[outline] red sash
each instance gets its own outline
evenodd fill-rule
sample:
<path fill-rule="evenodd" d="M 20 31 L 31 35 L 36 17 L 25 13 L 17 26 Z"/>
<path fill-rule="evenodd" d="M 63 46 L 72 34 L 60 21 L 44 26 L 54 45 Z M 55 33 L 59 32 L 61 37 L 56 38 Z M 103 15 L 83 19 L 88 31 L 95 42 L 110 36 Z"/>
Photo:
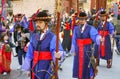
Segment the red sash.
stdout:
<path fill-rule="evenodd" d="M 74 30 L 74 26 L 76 21 L 75 17 L 73 17 L 72 24 L 72 25 L 71 29 Z"/>
<path fill-rule="evenodd" d="M 66 22 L 66 30 L 70 30 L 70 26 L 68 22 Z"/>
<path fill-rule="evenodd" d="M 83 69 L 83 65 L 84 61 L 83 63 L 84 59 L 83 56 L 84 58 L 84 45 L 91 44 L 92 42 L 92 40 L 88 38 L 89 39 L 77 39 L 77 43 L 79 48 L 79 78 L 77 79 L 82 79 Z"/>
<path fill-rule="evenodd" d="M 101 56 L 104 57 L 105 55 L 105 39 L 104 42 L 100 45 L 101 51 Z M 103 37 L 105 38 L 108 34 L 109 36 L 109 32 L 107 31 L 99 31 L 99 34 Z"/>
<path fill-rule="evenodd" d="M 52 60 L 52 56 L 51 52 L 47 51 L 43 51 L 37 52 L 39 51 L 34 51 L 34 55 L 33 62 L 32 70 L 34 70 L 34 68 L 40 59 L 41 60 Z M 33 71 L 32 74 L 32 79 L 35 79 L 35 76 Z"/>
<path fill-rule="evenodd" d="M 99 34 L 104 37 L 110 34 L 109 33 L 108 31 L 107 31 L 99 31 Z"/>

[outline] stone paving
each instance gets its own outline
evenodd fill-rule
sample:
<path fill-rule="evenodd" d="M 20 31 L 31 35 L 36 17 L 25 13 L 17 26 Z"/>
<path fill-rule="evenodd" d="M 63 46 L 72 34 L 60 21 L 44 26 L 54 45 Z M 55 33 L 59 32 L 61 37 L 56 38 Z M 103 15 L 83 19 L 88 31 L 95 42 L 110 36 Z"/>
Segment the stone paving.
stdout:
<path fill-rule="evenodd" d="M 120 74 L 119 76 L 120 70 L 120 62 L 119 64 L 120 59 L 120 55 L 117 55 L 114 51 L 113 59 L 113 63 L 112 68 L 108 69 L 107 67 L 106 69 L 106 61 L 105 60 L 101 60 L 100 62 L 100 66 L 98 68 L 99 72 L 95 79 L 120 79 Z M 0 74 L 0 79 L 31 79 L 26 76 L 26 72 L 20 71 L 22 70 L 17 70 L 18 65 L 19 67 L 17 57 L 13 57 L 12 55 L 12 60 L 11 69 L 12 69 L 11 73 L 5 76 L 1 75 Z M 62 66 L 63 68 L 63 71 L 59 71 L 58 73 L 59 75 L 59 79 L 74 79 L 76 78 L 72 78 L 72 69 L 73 61 L 73 57 L 69 57 L 63 62 Z"/>

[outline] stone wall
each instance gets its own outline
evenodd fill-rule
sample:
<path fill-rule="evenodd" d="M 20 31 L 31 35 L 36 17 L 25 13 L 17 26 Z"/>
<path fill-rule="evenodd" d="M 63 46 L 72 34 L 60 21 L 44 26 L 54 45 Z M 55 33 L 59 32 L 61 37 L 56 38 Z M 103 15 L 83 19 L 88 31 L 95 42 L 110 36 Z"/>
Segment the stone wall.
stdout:
<path fill-rule="evenodd" d="M 27 17 L 29 17 L 34 13 L 40 8 L 49 10 L 49 11 L 51 14 L 54 13 L 55 7 L 55 0 L 20 0 L 18 1 L 13 1 L 13 13 L 15 14 L 19 13 L 23 13 L 26 14 Z"/>
<path fill-rule="evenodd" d="M 23 13 L 26 14 L 27 17 L 29 17 L 34 13 L 40 8 L 49 10 L 50 13 L 54 13 L 55 11 L 55 1 L 57 0 L 19 0 L 17 1 L 13 1 L 13 13 L 15 14 L 19 13 Z M 69 13 L 71 7 L 75 9 L 76 11 L 77 9 L 77 0 L 71 0 L 71 2 L 68 0 L 62 0 L 62 7 L 63 5 L 62 9 L 62 13 L 63 15 L 63 11 L 67 11 Z M 84 2 L 83 5 L 84 9 L 87 11 L 91 10 L 90 9 L 91 0 L 86 0 L 85 4 Z"/>

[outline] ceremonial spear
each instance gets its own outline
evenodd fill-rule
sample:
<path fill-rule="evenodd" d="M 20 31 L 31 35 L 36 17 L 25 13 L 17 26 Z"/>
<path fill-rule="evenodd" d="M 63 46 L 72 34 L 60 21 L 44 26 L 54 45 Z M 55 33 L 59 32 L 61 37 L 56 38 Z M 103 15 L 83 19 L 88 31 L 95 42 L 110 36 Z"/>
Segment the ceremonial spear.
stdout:
<path fill-rule="evenodd" d="M 57 11 L 56 9 L 57 13 L 56 11 L 57 17 L 57 22 L 56 35 L 56 53 L 58 53 L 59 49 L 59 37 L 60 25 L 60 16 L 61 4 L 61 0 L 56 0 L 57 4 L 56 2 L 56 7 Z M 56 58 L 56 62 L 55 66 L 56 64 L 55 68 L 55 72 L 56 74 L 55 79 L 58 79 L 58 58 Z"/>

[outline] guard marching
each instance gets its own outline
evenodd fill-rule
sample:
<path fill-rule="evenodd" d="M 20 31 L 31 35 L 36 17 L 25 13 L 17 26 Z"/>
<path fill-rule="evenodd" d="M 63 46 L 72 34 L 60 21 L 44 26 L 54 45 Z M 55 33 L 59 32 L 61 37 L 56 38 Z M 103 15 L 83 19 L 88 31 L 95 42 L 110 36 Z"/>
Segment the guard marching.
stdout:
<path fill-rule="evenodd" d="M 57 58 L 61 58 L 62 60 L 63 54 L 64 52 L 62 47 L 60 43 L 59 44 L 59 51 L 60 52 L 56 53 L 56 35 L 51 32 L 48 28 L 48 22 L 49 22 L 51 18 L 47 15 L 48 14 L 42 11 L 40 11 L 37 15 L 34 20 L 36 24 L 36 30 L 32 35 L 26 56 L 25 61 L 23 65 L 23 69 L 26 70 L 28 75 L 32 74 L 31 75 L 31 79 L 49 79 L 51 77 L 50 73 L 51 75 L 52 73 L 52 77 L 56 75 L 54 73 L 53 70 L 54 69 L 51 65 L 52 62 L 55 62 L 56 57 Z M 31 70 L 31 74 L 30 72 Z"/>
<path fill-rule="evenodd" d="M 79 15 L 78 20 L 79 18 L 79 25 L 74 28 L 74 31 L 72 39 L 71 54 L 72 52 L 74 56 L 73 67 L 73 78 L 84 79 L 94 79 L 94 78 L 97 73 L 97 70 L 95 66 L 95 69 L 91 63 L 90 64 L 90 59 L 92 55 L 92 53 L 88 52 L 92 50 L 91 48 L 92 42 L 94 42 L 98 44 L 99 44 L 101 36 L 100 38 L 100 34 L 99 36 L 98 31 L 92 26 L 87 24 L 87 14 L 85 12 L 81 12 Z"/>
<path fill-rule="evenodd" d="M 111 48 L 111 44 L 110 35 L 113 36 L 114 34 L 114 30 L 115 32 L 113 24 L 107 21 L 108 17 L 108 13 L 107 15 L 106 10 L 105 12 L 104 10 L 100 12 L 100 19 L 101 21 L 98 27 L 97 28 L 98 31 L 102 38 L 102 40 L 99 47 L 97 44 L 95 47 L 95 54 L 96 60 L 96 64 L 99 65 L 99 59 L 101 58 L 106 60 L 107 62 L 107 68 L 111 68 L 112 64 L 112 57 L 113 53 Z"/>

